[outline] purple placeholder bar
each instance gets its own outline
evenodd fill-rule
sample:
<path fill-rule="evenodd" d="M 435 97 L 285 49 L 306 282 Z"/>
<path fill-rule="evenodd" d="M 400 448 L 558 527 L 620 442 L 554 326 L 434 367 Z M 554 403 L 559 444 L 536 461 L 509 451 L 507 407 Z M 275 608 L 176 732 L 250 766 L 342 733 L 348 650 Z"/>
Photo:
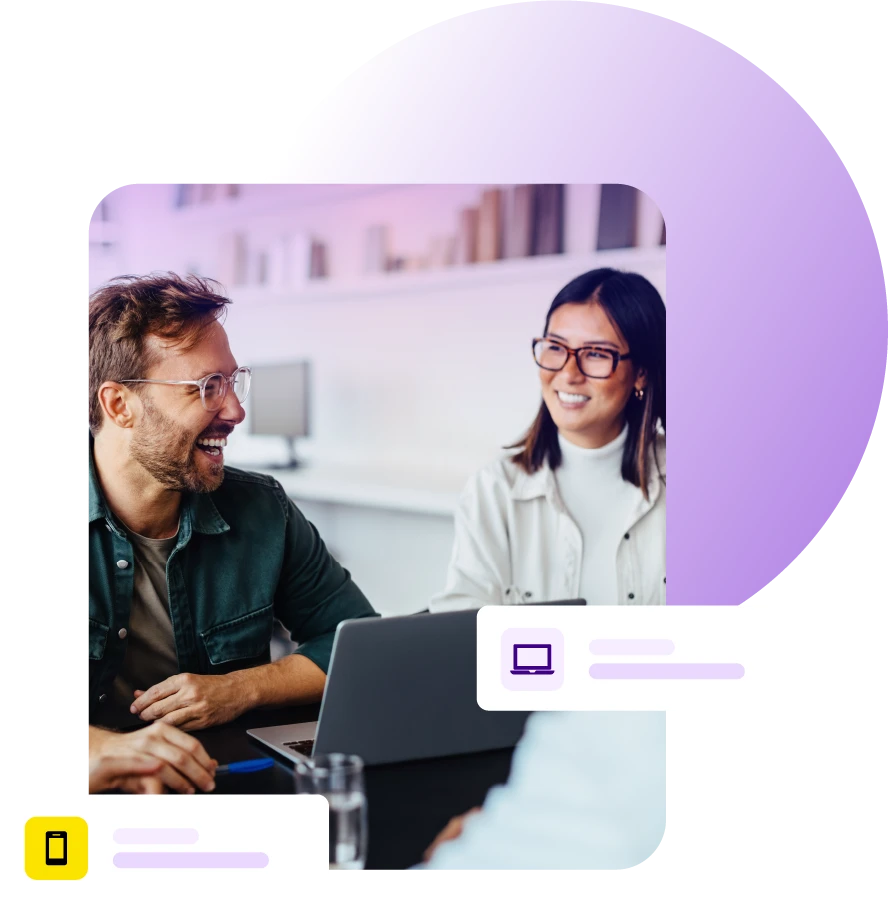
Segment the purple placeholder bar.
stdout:
<path fill-rule="evenodd" d="M 171 868 L 180 869 L 203 868 L 265 868 L 269 862 L 267 854 L 256 852 L 122 852 L 115 854 L 113 859 L 114 865 L 119 868 Z"/>
<path fill-rule="evenodd" d="M 588 671 L 592 679 L 672 679 L 693 680 L 716 679 L 738 679 L 744 676 L 745 669 L 741 664 L 697 663 L 594 663 Z"/>
<path fill-rule="evenodd" d="M 599 639 L 591 641 L 589 647 L 591 652 L 596 655 L 670 655 L 675 649 L 672 641 L 667 639 Z"/>
<path fill-rule="evenodd" d="M 123 844 L 192 844 L 197 842 L 199 836 L 197 830 L 189 828 L 124 828 L 115 830 L 113 837 L 114 843 Z"/>

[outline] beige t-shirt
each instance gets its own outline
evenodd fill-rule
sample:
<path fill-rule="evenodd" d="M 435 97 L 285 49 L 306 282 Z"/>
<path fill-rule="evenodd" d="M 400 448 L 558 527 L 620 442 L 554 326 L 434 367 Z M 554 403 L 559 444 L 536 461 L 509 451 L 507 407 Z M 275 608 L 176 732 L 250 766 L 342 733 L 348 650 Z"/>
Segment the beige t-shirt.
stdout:
<path fill-rule="evenodd" d="M 127 637 L 128 642 L 124 662 L 112 686 L 113 704 L 120 712 L 128 710 L 134 698 L 133 693 L 135 689 L 145 690 L 179 672 L 172 624 L 170 615 L 166 575 L 167 561 L 177 541 L 177 536 L 163 539 L 151 539 L 129 531 L 134 551 L 133 593 Z"/>

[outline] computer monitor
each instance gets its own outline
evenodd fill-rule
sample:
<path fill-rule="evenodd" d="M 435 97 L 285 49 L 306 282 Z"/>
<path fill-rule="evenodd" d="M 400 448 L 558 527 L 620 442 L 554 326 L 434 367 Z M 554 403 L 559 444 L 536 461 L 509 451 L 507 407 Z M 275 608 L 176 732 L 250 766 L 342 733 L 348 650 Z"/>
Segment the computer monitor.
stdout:
<path fill-rule="evenodd" d="M 293 468 L 299 464 L 295 451 L 296 439 L 310 436 L 310 363 L 306 361 L 294 361 L 286 363 L 252 366 L 252 380 L 248 405 L 250 417 L 250 432 L 255 435 L 266 435 L 281 436 L 287 440 L 289 449 L 289 461 L 282 467 Z"/>

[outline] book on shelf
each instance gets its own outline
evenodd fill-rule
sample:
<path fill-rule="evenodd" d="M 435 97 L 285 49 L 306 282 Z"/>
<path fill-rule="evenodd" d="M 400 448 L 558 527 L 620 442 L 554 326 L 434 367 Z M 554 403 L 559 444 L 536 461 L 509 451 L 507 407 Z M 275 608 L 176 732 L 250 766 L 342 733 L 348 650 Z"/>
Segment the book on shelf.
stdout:
<path fill-rule="evenodd" d="M 174 204 L 175 208 L 182 208 L 188 205 L 189 199 L 188 185 L 182 184 L 177 184 L 175 187 Z"/>
<path fill-rule="evenodd" d="M 388 228 L 384 225 L 374 225 L 367 228 L 365 232 L 364 253 L 364 274 L 372 274 L 387 271 L 389 256 L 389 249 Z"/>
<path fill-rule="evenodd" d="M 535 186 L 536 201 L 533 222 L 533 240 L 532 255 L 544 255 L 561 253 L 563 249 L 564 197 L 564 185 L 557 184 Z"/>
<path fill-rule="evenodd" d="M 304 285 L 310 276 L 312 239 L 309 235 L 300 232 L 287 235 L 283 238 L 283 278 L 285 287 L 296 287 Z"/>
<path fill-rule="evenodd" d="M 202 204 L 212 202 L 215 196 L 216 186 L 215 184 L 203 184 L 195 186 L 198 190 L 198 202 Z"/>
<path fill-rule="evenodd" d="M 502 258 L 502 191 L 497 188 L 493 188 L 483 191 L 478 214 L 476 262 L 490 262 Z"/>
<path fill-rule="evenodd" d="M 515 185 L 507 194 L 507 206 L 505 218 L 503 254 L 504 258 L 521 258 L 531 255 L 532 249 L 532 226 L 534 214 L 534 204 L 535 194 L 533 185 Z"/>
<path fill-rule="evenodd" d="M 459 216 L 459 222 L 457 238 L 456 259 L 457 264 L 475 263 L 476 259 L 479 209 L 475 207 L 469 207 L 461 210 Z"/>
<path fill-rule="evenodd" d="M 637 212 L 636 233 L 634 245 L 641 248 L 648 248 L 660 246 L 663 229 L 663 217 L 657 204 L 645 193 L 637 190 Z"/>
<path fill-rule="evenodd" d="M 253 273 L 251 278 L 251 282 L 258 285 L 266 286 L 269 282 L 269 254 L 267 250 L 263 249 L 257 251 L 253 256 L 252 260 L 253 268 Z"/>
<path fill-rule="evenodd" d="M 446 267 L 454 264 L 456 252 L 456 237 L 452 235 L 444 236 L 439 235 L 432 238 L 430 244 L 428 259 L 430 268 L 434 269 Z"/>
<path fill-rule="evenodd" d="M 594 251 L 597 245 L 599 214 L 599 207 L 601 196 L 601 184 L 570 184 L 565 186 L 564 243 L 564 251 L 569 254 L 588 254 Z"/>
<path fill-rule="evenodd" d="M 597 243 L 597 250 L 608 250 L 635 246 L 637 234 L 638 208 L 638 190 L 630 185 L 618 184 L 602 184 L 601 188 Z"/>
<path fill-rule="evenodd" d="M 177 186 L 175 202 L 176 207 L 180 208 L 191 206 L 197 202 L 198 195 L 200 186 L 195 184 L 181 184 Z"/>
<path fill-rule="evenodd" d="M 314 279 L 325 278 L 328 274 L 328 266 L 326 245 L 322 242 L 316 239 L 312 239 L 311 244 L 310 255 L 309 278 Z"/>
<path fill-rule="evenodd" d="M 230 232 L 222 235 L 219 244 L 219 259 L 216 270 L 219 274 L 218 280 L 225 286 L 241 286 L 248 283 L 249 273 L 249 255 L 246 235 L 240 232 Z"/>

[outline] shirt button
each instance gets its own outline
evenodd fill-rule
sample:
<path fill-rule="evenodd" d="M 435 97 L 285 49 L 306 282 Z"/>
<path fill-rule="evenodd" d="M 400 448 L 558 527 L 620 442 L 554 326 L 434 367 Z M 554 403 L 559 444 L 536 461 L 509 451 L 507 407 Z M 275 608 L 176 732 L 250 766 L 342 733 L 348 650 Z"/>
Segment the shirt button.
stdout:
<path fill-rule="evenodd" d="M 635 597 L 634 593 L 629 593 L 627 597 L 631 600 L 635 598 Z"/>
<path fill-rule="evenodd" d="M 129 564 L 127 560 L 122 559 L 118 560 L 116 564 L 118 568 L 122 570 L 127 568 Z"/>
<path fill-rule="evenodd" d="M 127 635 L 127 629 L 125 628 L 121 628 L 118 633 L 119 638 L 121 639 L 125 639 Z"/>
<path fill-rule="evenodd" d="M 530 599 L 532 596 L 532 592 L 531 592 L 528 591 L 524 593 L 524 598 L 526 599 Z"/>
<path fill-rule="evenodd" d="M 98 702 L 100 703 L 104 703 L 107 699 L 107 695 L 105 694 L 101 694 L 98 698 Z"/>
<path fill-rule="evenodd" d="M 630 535 L 631 534 L 627 533 L 624 535 L 624 539 L 628 540 L 630 539 Z"/>

